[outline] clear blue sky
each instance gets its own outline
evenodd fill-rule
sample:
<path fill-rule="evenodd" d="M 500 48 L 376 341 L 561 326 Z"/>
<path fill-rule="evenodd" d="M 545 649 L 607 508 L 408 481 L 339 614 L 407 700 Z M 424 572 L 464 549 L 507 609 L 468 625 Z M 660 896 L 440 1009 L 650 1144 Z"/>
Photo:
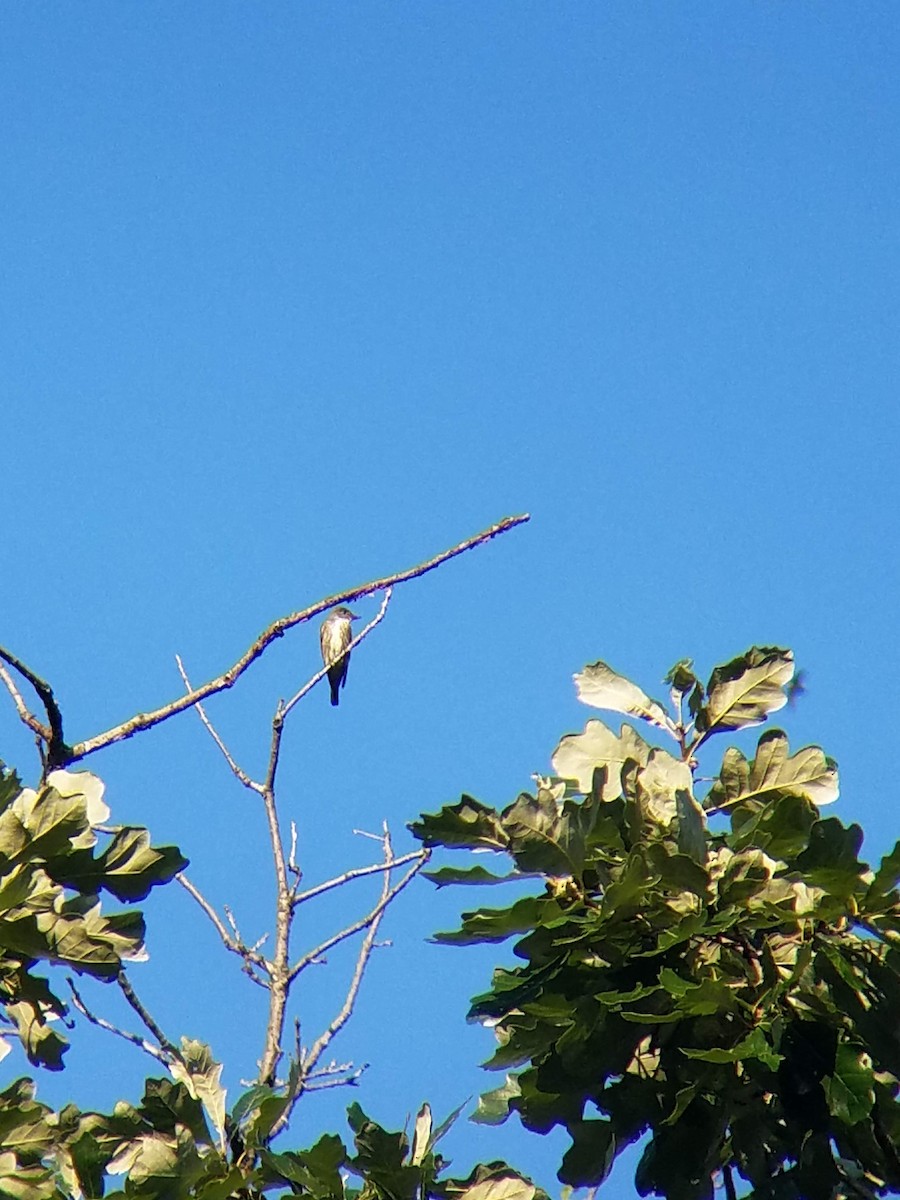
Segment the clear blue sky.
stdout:
<path fill-rule="evenodd" d="M 296 714 L 286 742 L 283 811 L 298 821 L 308 881 L 372 859 L 354 830 L 390 821 L 404 850 L 406 820 L 468 792 L 502 805 L 544 770 L 559 735 L 583 725 L 570 674 L 599 656 L 654 691 L 673 660 L 691 654 L 704 670 L 757 642 L 794 646 L 809 689 L 786 723 L 793 742 L 819 741 L 842 765 L 841 816 L 862 822 L 873 855 L 897 837 L 894 714 L 900 705 L 898 630 L 899 37 L 895 4 L 419 3 L 7 4 L 0 15 L 0 403 L 4 480 L 2 641 L 53 682 L 75 740 L 179 694 L 175 651 L 198 681 L 226 668 L 268 621 L 333 591 L 415 563 L 512 512 L 531 511 L 531 524 L 397 592 L 388 620 L 355 657 L 339 711 L 320 686 Z M 437 894 L 424 882 L 392 913 L 354 1025 L 334 1052 L 372 1064 L 358 1092 L 311 1098 L 298 1117 L 297 1145 L 338 1124 L 352 1098 L 395 1129 L 427 1097 L 440 1115 L 498 1081 L 478 1070 L 491 1038 L 462 1022 L 468 1001 L 510 949 L 466 953 L 423 943 L 473 896 Z M 229 777 L 195 716 L 188 715 L 85 763 L 106 779 L 114 820 L 147 823 L 158 841 L 178 841 L 213 901 L 232 903 L 248 939 L 270 927 L 262 816 Z M 150 964 L 135 971 L 137 987 L 168 1031 L 210 1041 L 235 1097 L 260 1051 L 258 995 L 219 951 L 212 931 L 175 886 L 148 901 Z M 260 769 L 274 700 L 295 690 L 318 665 L 315 629 L 289 634 L 211 713 L 247 769 Z M 43 1099 L 103 1106 L 137 1091 L 152 1062 L 79 1028 L 65 1074 L 39 1082 Z M 564 1138 L 536 1140 L 510 1125 L 494 1132 L 462 1126 L 448 1143 L 457 1166 L 504 1155 L 549 1187 Z M 336 957 L 299 999 L 308 1041 L 333 1009 L 347 963 Z M 1 756 L 34 776 L 34 750 L 0 695 Z M 109 988 L 87 989 L 98 1010 L 118 1012 Z M 11 1054 L 0 1067 L 6 1079 L 26 1068 Z M 351 897 L 321 918 L 339 921 Z"/>

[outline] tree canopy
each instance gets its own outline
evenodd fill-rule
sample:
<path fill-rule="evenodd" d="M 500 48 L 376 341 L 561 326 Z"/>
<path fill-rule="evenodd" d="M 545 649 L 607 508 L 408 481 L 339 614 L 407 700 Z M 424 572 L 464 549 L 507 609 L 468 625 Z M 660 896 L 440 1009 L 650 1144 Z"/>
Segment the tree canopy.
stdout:
<path fill-rule="evenodd" d="M 705 764 L 716 736 L 760 724 L 786 705 L 797 683 L 792 652 L 776 647 L 756 647 L 713 670 L 705 687 L 686 660 L 669 671 L 670 710 L 600 661 L 575 676 L 583 703 L 635 717 L 651 735 L 668 736 L 668 750 L 653 744 L 630 723 L 616 731 L 592 718 L 581 733 L 563 736 L 552 757 L 554 773 L 500 812 L 470 797 L 416 822 L 414 832 L 429 846 L 496 852 L 508 861 L 506 871 L 448 866 L 430 873 L 434 883 L 481 886 L 535 878 L 542 884 L 505 906 L 467 910 L 458 930 L 437 935 L 450 946 L 514 939 L 518 968 L 496 970 L 489 990 L 474 999 L 468 1018 L 492 1026 L 498 1045 L 487 1067 L 505 1074 L 503 1083 L 482 1097 L 475 1120 L 500 1124 L 512 1113 L 538 1134 L 561 1124 L 572 1138 L 558 1173 L 565 1184 L 597 1186 L 626 1146 L 646 1138 L 636 1173 L 636 1190 L 682 1200 L 709 1198 L 720 1180 L 729 1196 L 780 1197 L 870 1196 L 900 1188 L 900 1043 L 895 1016 L 900 1009 L 900 843 L 874 871 L 859 857 L 863 831 L 820 810 L 838 797 L 837 764 L 815 745 L 791 753 L 786 733 L 772 727 L 762 734 L 751 759 L 733 745 L 724 750 L 712 775 Z"/>

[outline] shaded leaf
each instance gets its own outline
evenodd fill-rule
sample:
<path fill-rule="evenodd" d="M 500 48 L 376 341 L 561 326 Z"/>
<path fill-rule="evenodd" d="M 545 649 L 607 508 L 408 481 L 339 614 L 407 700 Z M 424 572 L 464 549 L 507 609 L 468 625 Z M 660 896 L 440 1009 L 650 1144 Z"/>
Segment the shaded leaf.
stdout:
<path fill-rule="evenodd" d="M 514 871 L 504 875 L 496 875 L 479 866 L 468 868 L 458 868 L 448 866 L 432 871 L 421 871 L 422 876 L 434 883 L 440 888 L 451 884 L 472 885 L 490 885 L 538 877 L 540 873 L 529 873 Z"/>
<path fill-rule="evenodd" d="M 707 702 L 697 715 L 696 723 L 697 731 L 704 735 L 741 728 L 760 723 L 771 713 L 779 710 L 787 704 L 788 698 L 786 689 L 794 675 L 794 657 L 792 651 L 776 647 L 754 647 L 744 654 L 713 670 L 707 688 Z"/>
<path fill-rule="evenodd" d="M 574 1142 L 564 1155 L 559 1172 L 559 1180 L 574 1187 L 596 1186 L 606 1178 L 614 1160 L 616 1145 L 613 1126 L 608 1120 L 591 1119 L 580 1122 L 568 1128 Z"/>
<path fill-rule="evenodd" d="M 507 847 L 508 839 L 496 810 L 479 802 L 470 796 L 464 795 L 458 804 L 444 807 L 436 814 L 422 814 L 419 820 L 408 824 L 412 834 L 428 846 L 439 845 L 472 849 L 479 848 L 503 850 Z"/>

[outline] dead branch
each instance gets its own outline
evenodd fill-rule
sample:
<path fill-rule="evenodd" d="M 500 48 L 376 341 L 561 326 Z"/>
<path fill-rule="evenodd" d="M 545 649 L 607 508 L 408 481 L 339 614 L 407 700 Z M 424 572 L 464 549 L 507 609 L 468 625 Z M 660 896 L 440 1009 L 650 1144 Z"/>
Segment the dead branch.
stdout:
<path fill-rule="evenodd" d="M 172 1061 L 172 1054 L 158 1048 L 144 1038 L 118 1027 L 93 1013 L 87 1006 L 77 990 L 71 977 L 67 977 L 67 982 L 72 994 L 74 1006 L 88 1021 L 96 1026 L 114 1034 L 135 1045 L 161 1063 L 168 1067 Z"/>
<path fill-rule="evenodd" d="M 381 872 L 404 865 L 423 856 L 424 851 L 413 851 L 387 862 L 372 864 L 368 866 L 349 870 L 341 875 L 333 878 L 311 888 L 306 891 L 295 896 L 293 903 L 297 906 L 319 895 L 354 879 Z"/>
<path fill-rule="evenodd" d="M 182 872 L 174 877 L 193 898 L 212 923 L 225 947 L 244 961 L 244 970 L 253 981 L 263 987 L 268 989 L 268 984 L 254 973 L 253 967 L 257 967 L 267 975 L 271 975 L 272 967 L 268 960 L 253 948 L 246 945 L 238 938 L 230 934 L 215 909 L 190 880 Z"/>
<path fill-rule="evenodd" d="M 66 751 L 65 763 L 79 760 L 107 746 L 150 728 L 219 692 L 232 687 L 237 680 L 261 655 L 271 643 L 292 627 L 307 622 L 336 605 L 350 603 L 357 599 L 422 576 L 451 559 L 488 541 L 529 520 L 528 513 L 504 519 L 484 531 L 425 562 L 404 571 L 337 593 L 301 610 L 280 618 L 268 626 L 245 652 L 227 671 L 170 703 L 146 713 L 140 713 L 109 729 L 71 747 L 63 747 L 60 724 L 59 743 Z M 59 718 L 59 711 L 46 684 L 39 681 L 48 694 L 53 708 L 48 710 L 52 730 L 54 717 Z M 46 706 L 45 695 L 39 692 Z"/>
<path fill-rule="evenodd" d="M 371 925 L 373 921 L 378 921 L 385 909 L 401 891 L 405 889 L 418 872 L 424 867 L 431 856 L 431 848 L 426 848 L 417 854 L 418 860 L 398 884 L 388 891 L 369 914 L 327 939 L 305 955 L 291 968 L 290 977 L 291 982 L 308 966 L 321 961 L 321 956 L 336 945 Z M 387 878 L 390 867 L 383 865 Z"/>
<path fill-rule="evenodd" d="M 179 1058 L 180 1056 L 176 1048 L 166 1037 L 164 1033 L 137 996 L 124 970 L 120 970 L 116 981 L 127 1002 L 159 1044 L 162 1050 L 174 1058 Z"/>
<path fill-rule="evenodd" d="M 231 771 L 242 785 L 248 789 L 258 793 L 262 791 L 261 785 L 249 777 L 236 762 L 208 717 L 201 703 L 197 702 L 194 706 L 202 722 L 225 759 Z M 193 689 L 188 678 L 180 655 L 176 654 L 175 658 L 178 670 L 189 694 Z"/>
<path fill-rule="evenodd" d="M 13 654 L 0 646 L 0 658 L 21 675 L 32 685 L 43 705 L 48 719 L 48 727 L 43 726 L 29 711 L 20 697 L 16 702 L 17 691 L 7 683 L 20 717 L 29 728 L 44 740 L 47 748 L 46 755 L 46 766 L 51 769 L 63 765 L 71 760 L 72 751 L 64 742 L 62 715 L 50 685 Z"/>

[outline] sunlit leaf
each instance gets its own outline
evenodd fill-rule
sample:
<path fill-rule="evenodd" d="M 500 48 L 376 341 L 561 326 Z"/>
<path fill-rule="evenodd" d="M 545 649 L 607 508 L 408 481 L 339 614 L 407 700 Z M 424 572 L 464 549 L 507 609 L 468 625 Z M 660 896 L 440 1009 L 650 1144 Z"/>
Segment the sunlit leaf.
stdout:
<path fill-rule="evenodd" d="M 837 1049 L 834 1073 L 823 1083 L 830 1113 L 849 1125 L 854 1125 L 869 1116 L 875 1100 L 873 1071 L 871 1056 L 860 1047 L 847 1043 L 840 1043 Z"/>
<path fill-rule="evenodd" d="M 788 738 L 779 730 L 772 729 L 759 739 L 755 760 L 750 764 L 739 750 L 730 747 L 725 753 L 719 777 L 708 793 L 705 803 L 708 808 L 725 809 L 747 802 L 768 802 L 787 792 L 804 797 L 819 806 L 836 800 L 839 793 L 837 764 L 818 747 L 808 746 L 789 757 Z"/>
<path fill-rule="evenodd" d="M 675 736 L 674 725 L 664 708 L 645 694 L 642 689 L 600 660 L 585 667 L 583 671 L 574 676 L 579 700 L 590 706 L 614 711 L 643 719 Z"/>
<path fill-rule="evenodd" d="M 613 800 L 622 793 L 621 771 L 625 763 L 632 759 L 643 767 L 649 758 L 651 748 L 630 725 L 623 724 L 618 736 L 599 719 L 591 719 L 586 725 L 583 733 L 566 735 L 560 742 L 552 758 L 553 769 L 561 778 L 575 781 L 580 791 L 586 794 L 591 791 L 595 767 L 606 767 L 607 773 L 603 784 L 602 799 Z"/>
<path fill-rule="evenodd" d="M 504 1084 L 499 1087 L 481 1095 L 475 1111 L 469 1119 L 476 1123 L 496 1125 L 505 1122 L 510 1114 L 510 1103 L 521 1095 L 517 1075 L 507 1074 Z"/>

